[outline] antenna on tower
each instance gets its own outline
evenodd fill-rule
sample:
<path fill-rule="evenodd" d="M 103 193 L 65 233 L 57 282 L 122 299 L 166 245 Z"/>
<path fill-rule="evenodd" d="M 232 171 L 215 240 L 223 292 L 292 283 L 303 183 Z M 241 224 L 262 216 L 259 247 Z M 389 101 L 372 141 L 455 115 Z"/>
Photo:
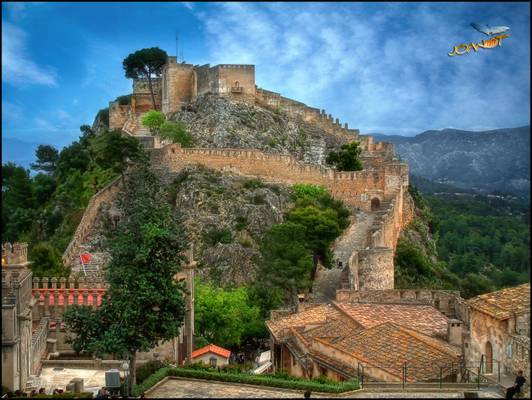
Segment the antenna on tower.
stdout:
<path fill-rule="evenodd" d="M 180 53 L 181 62 L 185 62 L 184 58 L 184 54 L 182 49 L 181 48 Z"/>

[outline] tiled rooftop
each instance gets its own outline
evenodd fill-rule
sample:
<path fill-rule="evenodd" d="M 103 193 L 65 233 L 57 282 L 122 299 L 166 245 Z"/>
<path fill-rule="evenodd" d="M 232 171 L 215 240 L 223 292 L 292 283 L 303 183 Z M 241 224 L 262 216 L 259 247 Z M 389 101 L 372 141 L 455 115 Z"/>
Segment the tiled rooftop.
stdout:
<path fill-rule="evenodd" d="M 208 345 L 203 347 L 199 349 L 193 351 L 191 355 L 192 358 L 195 358 L 207 353 L 213 353 L 225 358 L 229 358 L 231 353 L 231 351 L 215 345 L 214 344 L 210 344 Z"/>
<path fill-rule="evenodd" d="M 332 303 L 365 328 L 371 328 L 386 322 L 390 322 L 413 329 L 430 336 L 446 336 L 448 320 L 446 316 L 432 306 L 428 305 L 396 304 L 379 304 L 357 303 Z"/>
<path fill-rule="evenodd" d="M 520 314 L 530 312 L 530 283 L 526 283 L 518 286 L 480 295 L 467 300 L 467 304 L 473 308 L 489 315 L 497 319 L 508 319 L 513 313 Z"/>
<path fill-rule="evenodd" d="M 285 328 L 296 327 L 302 327 L 306 325 L 321 324 L 325 322 L 327 318 L 338 314 L 338 312 L 331 304 L 317 304 L 309 307 L 301 312 L 292 314 L 275 320 L 270 320 L 266 322 L 268 327 L 276 339 L 283 339 L 283 331 Z"/>
<path fill-rule="evenodd" d="M 397 376 L 401 376 L 403 366 L 406 361 L 408 368 L 408 376 L 413 380 L 423 380 L 438 376 L 440 365 L 448 367 L 453 363 L 457 363 L 460 356 L 460 349 L 449 345 L 441 340 L 435 339 L 392 323 L 388 322 L 362 331 L 358 334 L 350 336 L 331 345 L 351 354 L 360 360 L 365 361 L 373 367 L 379 368 Z"/>

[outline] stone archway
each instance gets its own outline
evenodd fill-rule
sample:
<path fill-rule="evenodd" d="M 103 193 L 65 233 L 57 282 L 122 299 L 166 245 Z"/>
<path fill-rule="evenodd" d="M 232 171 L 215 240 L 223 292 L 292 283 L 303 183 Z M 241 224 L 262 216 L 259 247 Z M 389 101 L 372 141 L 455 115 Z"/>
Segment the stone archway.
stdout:
<path fill-rule="evenodd" d="M 380 202 L 379 198 L 375 197 L 371 200 L 371 211 L 376 211 L 380 209 Z"/>
<path fill-rule="evenodd" d="M 493 351 L 492 344 L 488 341 L 485 346 L 485 373 L 492 373 L 493 371 Z"/>

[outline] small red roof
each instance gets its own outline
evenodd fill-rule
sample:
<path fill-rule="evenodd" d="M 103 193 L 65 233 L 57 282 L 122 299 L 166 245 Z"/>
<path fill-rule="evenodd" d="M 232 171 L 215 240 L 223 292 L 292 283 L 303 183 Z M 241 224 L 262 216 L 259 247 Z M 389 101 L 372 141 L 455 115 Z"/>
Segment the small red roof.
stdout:
<path fill-rule="evenodd" d="M 194 358 L 198 357 L 206 353 L 210 352 L 225 358 L 229 358 L 231 353 L 231 351 L 215 345 L 214 344 L 210 344 L 206 346 L 196 350 L 192 352 L 191 356 Z"/>

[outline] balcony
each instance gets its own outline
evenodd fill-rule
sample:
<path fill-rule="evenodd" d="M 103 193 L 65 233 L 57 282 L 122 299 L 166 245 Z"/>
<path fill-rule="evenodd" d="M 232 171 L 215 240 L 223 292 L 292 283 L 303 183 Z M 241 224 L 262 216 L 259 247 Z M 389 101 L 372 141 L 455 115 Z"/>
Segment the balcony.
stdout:
<path fill-rule="evenodd" d="M 231 87 L 231 93 L 243 93 L 243 87 L 239 86 L 233 86 L 235 87 Z"/>

